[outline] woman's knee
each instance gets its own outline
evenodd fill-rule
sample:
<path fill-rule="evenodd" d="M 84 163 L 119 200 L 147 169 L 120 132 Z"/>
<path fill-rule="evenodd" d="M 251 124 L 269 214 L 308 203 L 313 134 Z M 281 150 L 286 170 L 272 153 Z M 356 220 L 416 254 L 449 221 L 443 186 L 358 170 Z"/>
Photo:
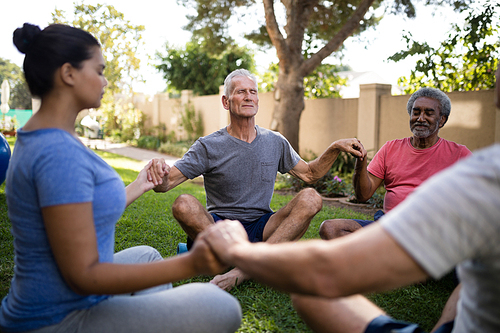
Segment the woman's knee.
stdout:
<path fill-rule="evenodd" d="M 198 318 L 204 322 L 205 327 L 208 331 L 221 332 L 234 332 L 239 328 L 242 318 L 242 312 L 240 303 L 235 297 L 212 284 L 204 283 L 192 283 L 181 287 L 185 289 L 186 295 L 193 295 L 193 304 L 198 310 Z"/>
<path fill-rule="evenodd" d="M 114 258 L 115 263 L 129 264 L 136 263 L 146 263 L 156 261 L 164 259 L 159 252 L 154 248 L 150 246 L 144 245 L 139 246 L 135 246 L 115 253 Z"/>

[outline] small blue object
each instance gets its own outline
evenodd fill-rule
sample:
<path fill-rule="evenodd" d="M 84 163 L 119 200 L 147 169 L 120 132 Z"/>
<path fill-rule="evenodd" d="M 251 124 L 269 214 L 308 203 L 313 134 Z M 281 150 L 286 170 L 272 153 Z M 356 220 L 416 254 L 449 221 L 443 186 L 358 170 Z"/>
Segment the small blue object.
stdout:
<path fill-rule="evenodd" d="M 11 155 L 11 151 L 10 146 L 2 133 L 0 133 L 0 185 L 4 182 L 6 177 L 6 173 L 9 163 Z"/>
<path fill-rule="evenodd" d="M 181 254 L 187 252 L 188 252 L 187 245 L 186 243 L 179 243 L 177 247 L 177 254 Z"/>

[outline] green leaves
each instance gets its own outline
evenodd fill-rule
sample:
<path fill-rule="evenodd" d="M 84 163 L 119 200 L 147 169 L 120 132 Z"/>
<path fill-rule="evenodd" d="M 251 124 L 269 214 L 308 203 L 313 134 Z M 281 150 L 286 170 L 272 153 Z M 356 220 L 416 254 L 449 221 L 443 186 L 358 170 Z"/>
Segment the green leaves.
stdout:
<path fill-rule="evenodd" d="M 498 35 L 500 28 L 500 4 L 487 0 L 474 7 L 470 7 L 466 10 L 467 14 L 463 27 L 454 24 L 448 36 L 437 48 L 430 47 L 426 42 L 421 43 L 413 40 L 411 34 L 404 35 L 408 48 L 393 55 L 389 59 L 397 62 L 411 56 L 417 57 L 416 65 L 409 77 L 402 77 L 397 81 L 404 89 L 405 93 L 410 94 L 422 87 L 434 87 L 447 92 L 456 91 L 468 91 L 495 88 L 495 71 L 498 65 L 498 59 L 500 55 L 500 42 Z"/>
<path fill-rule="evenodd" d="M 255 0 L 178 0 L 177 2 L 196 11 L 196 15 L 188 15 L 189 24 L 184 28 L 193 33 L 193 41 L 201 45 L 204 50 L 211 55 L 216 55 L 224 52 L 234 44 L 234 40 L 229 34 L 229 20 L 237 8 L 250 6 L 255 4 Z"/>
<path fill-rule="evenodd" d="M 310 75 L 304 78 L 304 98 L 309 99 L 341 97 L 339 92 L 341 87 L 347 85 L 347 79 L 339 76 L 338 72 L 349 68 L 328 64 L 322 64 L 315 69 Z M 261 78 L 262 80 L 259 84 L 259 90 L 263 92 L 273 91 L 275 87 L 275 84 L 278 78 L 278 73 L 279 69 L 278 64 L 273 63 Z"/>
<path fill-rule="evenodd" d="M 226 76 L 235 69 L 244 68 L 251 71 L 254 66 L 252 55 L 248 49 L 242 47 L 232 46 L 223 52 L 218 56 L 211 55 L 199 44 L 195 42 L 188 42 L 184 48 L 176 48 L 166 44 L 166 54 L 157 53 L 157 58 L 161 61 L 160 65 L 156 66 L 159 71 L 163 72 L 163 75 L 168 84 L 178 90 L 191 89 L 195 94 L 202 95 L 219 94 L 219 85 L 222 85 Z"/>

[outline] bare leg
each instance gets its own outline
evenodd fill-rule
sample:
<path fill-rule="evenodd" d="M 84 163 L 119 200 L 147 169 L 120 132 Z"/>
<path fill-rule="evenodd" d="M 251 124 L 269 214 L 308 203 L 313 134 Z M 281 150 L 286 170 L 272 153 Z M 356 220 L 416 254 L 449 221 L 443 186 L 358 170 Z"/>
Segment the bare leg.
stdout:
<path fill-rule="evenodd" d="M 457 310 L 457 305 L 459 297 L 461 287 L 460 283 L 454 290 L 448 299 L 443 310 L 440 318 L 433 329 L 432 329 L 431 333 L 444 324 L 454 320 L 456 316 Z"/>
<path fill-rule="evenodd" d="M 360 224 L 355 221 L 351 219 L 332 219 L 323 221 L 320 227 L 319 232 L 321 239 L 328 240 L 341 237 L 349 234 L 357 230 L 362 228 Z"/>
<path fill-rule="evenodd" d="M 199 233 L 209 226 L 214 223 L 213 218 L 198 200 L 193 196 L 186 194 L 181 194 L 174 202 L 172 206 L 172 212 L 174 217 L 178 222 L 181 227 L 193 241 Z"/>
<path fill-rule="evenodd" d="M 270 243 L 278 243 L 282 242 L 295 241 L 301 238 L 307 230 L 311 221 L 314 217 L 322 208 L 322 200 L 319 194 L 313 188 L 306 188 L 298 193 L 289 203 L 273 214 L 266 225 L 263 232 L 263 240 Z"/>
<path fill-rule="evenodd" d="M 270 243 L 275 243 L 299 240 L 307 230 L 312 219 L 322 209 L 322 200 L 318 193 L 313 188 L 307 188 L 298 193 L 288 204 L 272 215 L 265 227 L 263 233 L 263 240 Z M 217 276 L 210 282 L 217 285 L 224 290 L 229 290 L 234 286 L 239 284 L 250 278 L 236 267 L 225 274 Z"/>
<path fill-rule="evenodd" d="M 314 332 L 360 333 L 365 331 L 369 323 L 378 316 L 386 314 L 381 309 L 364 297 L 360 295 L 355 295 L 347 297 L 332 299 L 292 294 L 292 302 L 299 315 Z"/>

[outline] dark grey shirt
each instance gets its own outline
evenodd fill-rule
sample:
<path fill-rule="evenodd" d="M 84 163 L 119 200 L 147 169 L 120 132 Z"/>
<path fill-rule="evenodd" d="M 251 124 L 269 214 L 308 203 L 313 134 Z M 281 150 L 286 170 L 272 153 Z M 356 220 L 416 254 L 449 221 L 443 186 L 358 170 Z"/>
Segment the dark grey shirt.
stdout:
<path fill-rule="evenodd" d="M 250 144 L 230 136 L 225 128 L 197 140 L 181 160 L 177 161 L 175 165 L 187 178 L 192 179 L 203 174 L 206 194 L 208 211 L 229 219 L 233 219 L 241 221 L 252 221 L 267 213 L 272 212 L 270 204 L 274 189 L 274 184 L 277 172 L 286 173 L 292 169 L 300 161 L 300 157 L 294 150 L 289 143 L 280 133 L 261 128 L 256 126 L 257 136 Z"/>

